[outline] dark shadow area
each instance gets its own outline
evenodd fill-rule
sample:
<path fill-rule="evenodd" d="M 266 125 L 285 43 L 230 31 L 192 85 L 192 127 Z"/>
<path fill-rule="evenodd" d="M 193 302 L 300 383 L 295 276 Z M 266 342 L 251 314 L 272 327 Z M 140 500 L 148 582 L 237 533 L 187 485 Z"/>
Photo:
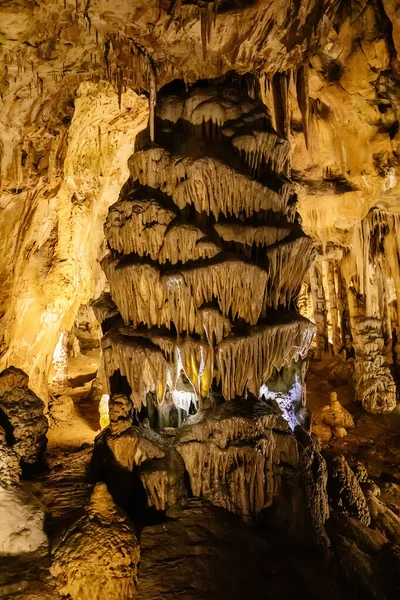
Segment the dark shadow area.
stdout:
<path fill-rule="evenodd" d="M 14 430 L 14 429 L 4 411 L 0 408 L 0 426 L 4 429 L 6 437 L 6 441 L 9 446 L 11 446 L 15 443 Z"/>

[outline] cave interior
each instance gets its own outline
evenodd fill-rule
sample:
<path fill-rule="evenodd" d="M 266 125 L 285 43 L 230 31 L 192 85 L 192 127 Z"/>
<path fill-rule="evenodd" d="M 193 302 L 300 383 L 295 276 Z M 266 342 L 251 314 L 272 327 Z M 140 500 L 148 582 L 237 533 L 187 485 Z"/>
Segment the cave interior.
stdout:
<path fill-rule="evenodd" d="M 296 596 L 332 600 L 394 600 L 400 597 L 400 71 L 400 0 L 4 0 L 0 2 L 0 599 L 21 600 L 242 600 L 249 598 L 285 600 Z"/>

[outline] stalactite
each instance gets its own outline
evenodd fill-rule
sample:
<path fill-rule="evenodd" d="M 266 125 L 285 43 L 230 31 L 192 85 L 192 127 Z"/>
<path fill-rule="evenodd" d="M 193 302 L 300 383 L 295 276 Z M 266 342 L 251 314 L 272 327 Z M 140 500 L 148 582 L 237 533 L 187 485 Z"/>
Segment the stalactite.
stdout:
<path fill-rule="evenodd" d="M 284 101 L 282 97 L 282 88 L 284 88 L 284 84 L 281 86 L 282 73 L 275 73 L 272 79 L 272 93 L 274 110 L 275 122 L 275 127 L 277 131 L 280 136 L 285 136 L 285 112 Z"/>
<path fill-rule="evenodd" d="M 342 347 L 342 340 L 340 324 L 340 318 L 337 294 L 335 282 L 334 260 L 331 260 L 326 261 L 327 271 L 327 279 L 332 325 L 332 345 L 334 354 L 338 354 Z"/>
<path fill-rule="evenodd" d="M 155 133 L 154 129 L 155 125 L 155 116 L 156 98 L 157 88 L 155 68 L 151 64 L 149 69 L 150 79 L 149 104 L 149 119 L 150 139 L 153 143 L 155 138 Z"/>
<path fill-rule="evenodd" d="M 322 280 L 322 268 L 320 262 L 316 261 L 311 268 L 310 275 L 311 286 L 314 310 L 314 317 L 317 329 L 315 357 L 317 360 L 322 358 L 323 353 L 328 350 L 327 329 L 328 331 L 327 322 L 326 303 L 325 292 Z"/>
<path fill-rule="evenodd" d="M 280 78 L 279 82 L 281 94 L 281 98 L 283 114 L 283 130 L 285 138 L 289 138 L 290 132 L 290 126 L 291 116 L 290 112 L 289 91 L 288 92 L 289 84 L 289 74 L 286 72 L 280 74 Z"/>
<path fill-rule="evenodd" d="M 223 406 L 214 418 L 207 419 L 203 414 L 193 427 L 183 427 L 177 448 L 183 459 L 190 478 L 191 488 L 194 496 L 203 496 L 218 506 L 240 515 L 244 520 L 251 520 L 263 509 L 272 504 L 280 493 L 282 466 L 296 463 L 298 454 L 293 436 L 285 435 L 285 422 L 274 414 L 266 414 L 265 404 L 261 402 L 252 407 L 250 403 L 249 412 L 235 411 L 235 404 L 225 411 Z M 247 445 L 244 440 L 250 441 Z"/>
<path fill-rule="evenodd" d="M 161 148 L 154 148 L 144 151 L 138 151 L 130 158 L 129 163 L 130 172 L 133 180 L 159 188 L 170 196 L 176 205 L 182 210 L 185 206 L 193 204 L 197 212 L 213 214 L 217 220 L 221 212 L 225 216 L 235 216 L 243 212 L 248 216 L 260 211 L 266 211 L 271 210 L 279 214 L 286 215 L 290 221 L 294 220 L 293 206 L 288 203 L 294 190 L 291 183 L 283 183 L 279 193 L 246 176 L 227 165 L 210 157 L 192 158 L 172 155 L 167 151 Z"/>
<path fill-rule="evenodd" d="M 306 147 L 309 148 L 309 116 L 310 112 L 309 101 L 309 67 L 307 63 L 299 67 L 296 78 L 296 84 L 297 98 L 302 117 L 303 131 L 305 139 Z"/>
<path fill-rule="evenodd" d="M 171 401 L 187 413 L 192 404 L 200 409 L 211 402 L 208 397 L 214 385 L 220 385 L 225 400 L 256 395 L 275 371 L 304 359 L 316 328 L 307 320 L 294 318 L 295 301 L 314 253 L 311 241 L 295 222 L 294 187 L 284 174 L 288 160 L 289 146 L 272 129 L 267 109 L 248 97 L 247 92 L 228 91 L 213 87 L 189 89 L 172 102 L 161 94 L 157 105 L 157 131 L 154 131 L 154 114 L 150 114 L 148 130 L 152 142 L 138 147 L 128 164 L 131 177 L 118 200 L 110 209 L 104 229 L 110 252 L 101 262 L 109 283 L 112 298 L 125 324 L 115 323 L 104 337 L 103 346 L 107 375 L 111 379 L 115 371 L 126 377 L 132 390 L 132 399 L 137 410 L 146 402 L 147 393 L 154 394 L 168 414 Z M 188 154 L 189 140 L 182 141 L 182 120 L 190 123 L 186 135 L 194 146 L 202 134 L 202 156 Z M 114 306 L 104 299 L 94 306 L 98 315 L 107 320 L 114 316 Z M 268 164 L 268 173 L 274 171 L 274 182 L 269 186 L 263 171 Z M 285 310 L 287 316 L 281 320 L 274 312 Z M 218 152 L 222 141 L 223 153 Z"/>

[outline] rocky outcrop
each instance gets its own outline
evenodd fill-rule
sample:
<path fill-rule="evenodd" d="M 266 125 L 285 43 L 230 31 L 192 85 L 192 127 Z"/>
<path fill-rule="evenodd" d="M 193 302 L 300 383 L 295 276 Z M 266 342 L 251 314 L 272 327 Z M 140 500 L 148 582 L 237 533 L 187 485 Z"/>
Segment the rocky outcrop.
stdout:
<path fill-rule="evenodd" d="M 89 504 L 84 515 L 63 533 L 52 550 L 53 559 L 51 572 L 56 581 L 58 592 L 64 596 L 68 595 L 74 600 L 130 600 L 135 592 L 137 581 L 137 567 L 140 557 L 140 548 L 133 527 L 126 516 L 115 504 L 104 483 L 98 483 L 95 487 Z"/>
<path fill-rule="evenodd" d="M 366 499 L 362 489 L 356 476 L 351 469 L 343 455 L 339 455 L 334 457 L 330 464 L 330 468 L 328 484 L 328 490 L 330 502 L 332 507 L 340 511 L 359 520 L 366 525 L 370 524 L 371 518 Z"/>
<path fill-rule="evenodd" d="M 4 416 L 2 418 L 9 440 L 8 440 L 14 451 L 25 464 L 34 464 L 39 461 L 46 447 L 46 434 L 48 427 L 48 423 L 44 413 L 44 404 L 40 398 L 28 388 L 28 378 L 21 370 L 11 367 L 0 374 L 0 410 Z"/>

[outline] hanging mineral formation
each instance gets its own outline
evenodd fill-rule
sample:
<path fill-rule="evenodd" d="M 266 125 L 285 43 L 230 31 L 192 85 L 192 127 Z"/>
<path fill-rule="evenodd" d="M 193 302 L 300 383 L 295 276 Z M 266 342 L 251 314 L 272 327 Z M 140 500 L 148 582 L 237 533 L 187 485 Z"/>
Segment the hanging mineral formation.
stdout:
<path fill-rule="evenodd" d="M 205 407 L 211 390 L 221 393 L 225 400 L 246 396 L 248 391 L 257 396 L 274 371 L 278 371 L 305 357 L 315 328 L 297 314 L 295 302 L 313 256 L 311 240 L 304 235 L 296 220 L 294 188 L 288 178 L 288 143 L 273 130 L 268 108 L 235 88 L 210 85 L 185 91 L 184 85 L 174 92 L 161 91 L 158 96 L 154 132 L 152 120 L 129 163 L 131 178 L 123 188 L 119 201 L 110 208 L 105 230 L 109 251 L 103 262 L 113 299 L 122 317 L 103 339 L 106 371 L 113 391 L 113 376 L 117 372 L 128 380 L 134 405 L 139 410 L 150 396 L 162 404 L 168 397 L 179 408 L 186 407 Z"/>

